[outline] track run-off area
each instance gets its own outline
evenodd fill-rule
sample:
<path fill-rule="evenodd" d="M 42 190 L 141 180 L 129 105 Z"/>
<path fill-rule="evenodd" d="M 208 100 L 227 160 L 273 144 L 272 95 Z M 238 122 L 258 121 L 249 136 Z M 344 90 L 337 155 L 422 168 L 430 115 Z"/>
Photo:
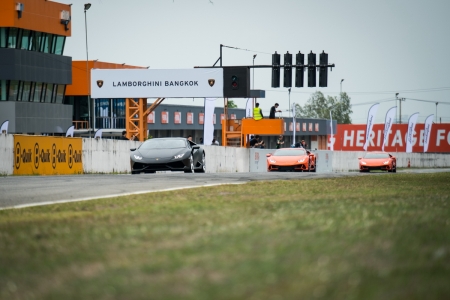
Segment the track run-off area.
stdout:
<path fill-rule="evenodd" d="M 335 178 L 350 176 L 396 176 L 396 174 L 378 172 L 364 173 L 353 172 L 331 173 L 304 173 L 290 172 L 256 173 L 252 172 L 244 173 L 218 173 L 190 174 L 175 172 L 133 175 L 125 174 L 95 174 L 52 176 L 8 176 L 0 177 L 0 209 L 19 208 L 34 206 L 71 202 L 130 195 L 199 187 L 221 185 L 244 184 L 248 182 L 255 181 L 289 180 L 300 179 Z M 404 169 L 397 172 L 401 173 L 415 173 L 450 172 L 450 169 Z"/>

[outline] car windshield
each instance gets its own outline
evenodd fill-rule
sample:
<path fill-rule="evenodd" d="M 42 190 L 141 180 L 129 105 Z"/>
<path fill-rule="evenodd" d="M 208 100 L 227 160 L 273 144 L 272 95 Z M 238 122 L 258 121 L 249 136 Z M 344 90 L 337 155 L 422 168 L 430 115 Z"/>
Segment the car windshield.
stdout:
<path fill-rule="evenodd" d="M 143 150 L 160 149 L 171 149 L 182 148 L 186 148 L 186 140 L 184 139 L 150 139 L 145 142 L 141 145 L 139 149 Z"/>
<path fill-rule="evenodd" d="M 366 156 L 365 154 L 364 158 L 369 159 L 376 159 L 389 158 L 389 154 L 387 153 L 366 153 Z"/>
<path fill-rule="evenodd" d="M 281 149 L 274 152 L 273 156 L 295 156 L 306 155 L 306 151 L 303 149 Z"/>

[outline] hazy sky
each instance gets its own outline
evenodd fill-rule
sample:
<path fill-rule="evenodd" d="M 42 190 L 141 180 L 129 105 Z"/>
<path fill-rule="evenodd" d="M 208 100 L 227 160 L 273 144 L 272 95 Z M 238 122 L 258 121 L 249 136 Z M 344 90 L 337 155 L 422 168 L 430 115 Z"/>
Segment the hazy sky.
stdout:
<path fill-rule="evenodd" d="M 406 122 L 410 115 L 416 112 L 420 113 L 418 121 L 422 123 L 428 115 L 437 113 L 438 121 L 450 123 L 450 0 L 389 0 L 367 1 L 343 0 L 154 0 L 60 0 L 61 3 L 72 4 L 72 35 L 66 42 L 65 54 L 76 60 L 86 60 L 86 45 L 84 3 L 91 1 L 92 7 L 87 11 L 88 59 L 142 66 L 149 66 L 153 69 L 182 69 L 197 66 L 212 66 L 218 58 L 221 44 L 246 50 L 223 48 L 223 65 L 253 65 L 253 55 L 257 54 L 254 64 L 271 64 L 271 54 L 276 51 L 281 54 L 313 51 L 318 57 L 323 50 L 329 54 L 329 62 L 337 65 L 328 75 L 328 88 L 292 88 L 290 102 L 304 105 L 314 91 L 320 91 L 326 95 L 339 96 L 342 78 L 342 91 L 349 94 L 353 108 L 352 123 L 365 123 L 368 110 L 373 103 L 380 102 L 376 122 L 383 123 L 387 109 L 399 103 L 394 101 L 396 92 L 407 100 L 402 103 L 402 122 Z M 289 98 L 287 88 L 271 89 L 271 69 L 254 69 L 254 88 L 266 90 L 266 98 L 258 100 L 266 115 L 273 103 L 278 102 L 283 110 L 288 108 Z M 167 99 L 162 103 L 171 104 L 203 105 L 203 99 Z M 240 108 L 246 107 L 244 99 L 233 99 Z M 216 106 L 223 106 L 223 100 L 218 98 Z M 305 86 L 308 79 L 305 73 Z M 287 110 L 282 116 L 288 116 Z"/>

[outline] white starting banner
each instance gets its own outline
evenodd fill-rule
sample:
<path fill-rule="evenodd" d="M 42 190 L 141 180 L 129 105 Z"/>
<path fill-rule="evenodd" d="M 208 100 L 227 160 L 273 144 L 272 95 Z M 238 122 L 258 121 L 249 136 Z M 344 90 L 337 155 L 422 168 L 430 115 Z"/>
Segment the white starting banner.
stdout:
<path fill-rule="evenodd" d="M 91 69 L 91 98 L 183 98 L 187 97 L 210 98 L 210 97 L 223 98 L 223 68 L 197 68 L 193 69 L 166 69 L 162 70 L 142 69 Z"/>

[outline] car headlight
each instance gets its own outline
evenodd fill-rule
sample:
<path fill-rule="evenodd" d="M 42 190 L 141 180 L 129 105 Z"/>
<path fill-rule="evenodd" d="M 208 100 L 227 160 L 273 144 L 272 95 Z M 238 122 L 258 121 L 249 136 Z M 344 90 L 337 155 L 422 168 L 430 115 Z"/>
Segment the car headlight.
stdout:
<path fill-rule="evenodd" d="M 389 161 L 385 161 L 383 164 L 385 165 L 389 163 Z"/>
<path fill-rule="evenodd" d="M 361 161 L 361 164 L 366 165 L 366 162 L 365 161 Z"/>
<path fill-rule="evenodd" d="M 184 155 L 184 153 L 177 155 L 174 156 L 174 159 L 178 159 L 183 157 Z"/>
<path fill-rule="evenodd" d="M 142 156 L 134 155 L 134 158 L 137 160 L 142 160 Z"/>
<path fill-rule="evenodd" d="M 305 161 L 304 157 L 303 159 L 298 160 L 298 163 L 301 163 Z"/>
<path fill-rule="evenodd" d="M 276 163 L 276 160 L 272 159 L 269 159 L 269 162 L 272 163 Z"/>

